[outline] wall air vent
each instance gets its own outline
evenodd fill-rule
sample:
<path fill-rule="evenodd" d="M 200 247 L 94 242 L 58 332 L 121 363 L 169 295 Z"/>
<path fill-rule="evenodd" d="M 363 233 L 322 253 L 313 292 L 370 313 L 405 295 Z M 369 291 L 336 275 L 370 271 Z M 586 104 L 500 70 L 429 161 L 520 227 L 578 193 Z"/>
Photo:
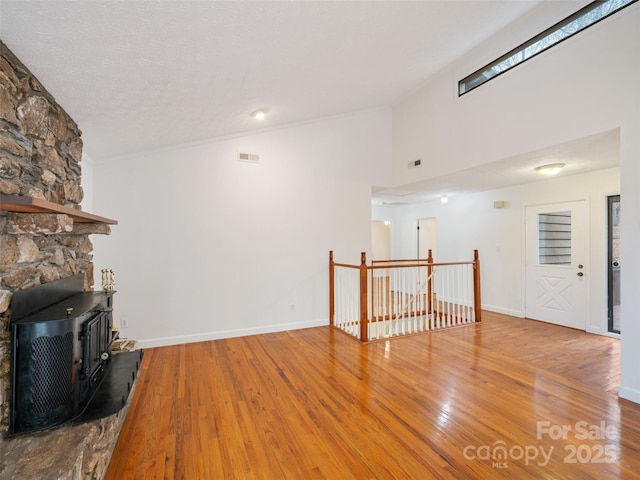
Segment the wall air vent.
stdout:
<path fill-rule="evenodd" d="M 259 163 L 260 159 L 260 158 L 259 154 L 253 153 L 239 152 L 238 155 L 238 160 L 242 162 L 253 163 Z"/>
<path fill-rule="evenodd" d="M 411 168 L 420 167 L 421 165 L 421 159 L 416 159 L 418 160 L 413 160 L 409 162 L 408 163 L 408 167 Z"/>

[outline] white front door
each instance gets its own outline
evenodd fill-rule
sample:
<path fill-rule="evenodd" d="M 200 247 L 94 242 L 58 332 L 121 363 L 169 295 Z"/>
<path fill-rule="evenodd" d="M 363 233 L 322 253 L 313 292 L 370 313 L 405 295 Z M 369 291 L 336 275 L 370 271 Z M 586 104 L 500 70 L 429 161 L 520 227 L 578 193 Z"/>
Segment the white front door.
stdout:
<path fill-rule="evenodd" d="M 575 201 L 556 204 L 526 207 L 526 288 L 525 311 L 526 317 L 586 331 L 587 319 L 587 281 L 588 269 L 586 264 L 587 256 L 587 222 L 585 201 Z"/>

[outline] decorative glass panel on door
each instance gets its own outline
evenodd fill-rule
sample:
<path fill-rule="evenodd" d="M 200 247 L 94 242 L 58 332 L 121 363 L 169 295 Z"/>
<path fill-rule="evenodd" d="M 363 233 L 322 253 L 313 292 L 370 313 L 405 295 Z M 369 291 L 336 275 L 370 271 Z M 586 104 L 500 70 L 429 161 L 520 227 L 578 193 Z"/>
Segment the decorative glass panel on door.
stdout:
<path fill-rule="evenodd" d="M 563 211 L 561 212 L 551 212 L 538 214 L 538 265 L 571 265 L 571 211 Z"/>

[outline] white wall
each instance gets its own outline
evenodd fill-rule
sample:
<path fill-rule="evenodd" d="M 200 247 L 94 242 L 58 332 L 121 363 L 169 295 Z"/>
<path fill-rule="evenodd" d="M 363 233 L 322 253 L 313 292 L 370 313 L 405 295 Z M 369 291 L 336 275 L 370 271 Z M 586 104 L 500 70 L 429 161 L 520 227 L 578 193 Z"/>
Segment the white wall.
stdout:
<path fill-rule="evenodd" d="M 544 2 L 514 25 L 467 55 L 393 108 L 393 166 L 394 185 L 401 185 L 483 164 L 614 129 L 620 128 L 621 200 L 625 218 L 631 219 L 622 225 L 622 252 L 624 264 L 622 274 L 622 367 L 621 396 L 640 403 L 640 291 L 640 280 L 632 273 L 640 268 L 640 254 L 635 246 L 640 245 L 640 197 L 637 191 L 640 158 L 640 97 L 637 87 L 640 70 L 640 4 L 635 4 L 465 95 L 457 98 L 457 81 L 541 30 L 544 24 L 549 25 L 574 9 L 574 2 Z M 407 162 L 421 157 L 426 168 L 408 171 Z M 490 296 L 482 301 L 493 302 Z"/>
<path fill-rule="evenodd" d="M 472 260 L 474 248 L 479 250 L 481 265 L 482 301 L 484 309 L 521 317 L 525 317 L 525 211 L 527 206 L 585 199 L 588 210 L 588 243 L 590 247 L 589 258 L 585 259 L 588 281 L 589 301 L 587 330 L 596 333 L 607 333 L 607 196 L 618 194 L 620 190 L 619 168 L 613 168 L 585 174 L 547 179 L 539 182 L 480 193 L 452 197 L 446 205 L 436 201 L 416 205 L 396 206 L 391 216 L 395 249 L 392 253 L 392 258 L 414 258 L 416 250 L 416 224 L 418 219 L 435 216 L 437 224 L 437 262 Z M 505 201 L 505 208 L 497 209 L 493 207 L 494 201 Z M 374 207 L 374 217 L 378 208 Z"/>
<path fill-rule="evenodd" d="M 116 326 L 126 319 L 129 326 L 121 334 L 139 340 L 142 346 L 153 346 L 328 324 L 328 251 L 334 249 L 337 261 L 358 261 L 361 250 L 371 250 L 370 185 L 390 183 L 391 110 L 381 109 L 248 135 L 197 143 L 95 163 L 94 211 L 119 221 L 108 237 L 94 236 L 96 282 L 101 268 L 113 268 L 116 273 Z M 260 164 L 240 163 L 237 159 L 238 150 L 260 154 Z"/>
<path fill-rule="evenodd" d="M 461 97 L 457 96 L 457 81 L 522 41 L 521 34 L 507 35 L 475 50 L 431 80 L 418 91 L 393 108 L 393 137 L 394 185 L 402 185 L 455 172 L 618 128 L 623 125 L 631 128 L 639 114 L 633 99 L 637 89 L 635 60 L 638 46 L 632 40 L 636 37 L 640 5 L 634 5 L 599 23 Z M 538 12 L 566 7 L 566 2 L 545 2 L 524 19 L 535 19 Z M 422 158 L 423 168 L 409 170 L 408 161 Z"/>
<path fill-rule="evenodd" d="M 640 279 L 638 275 L 640 268 L 640 193 L 638 186 L 640 182 L 640 119 L 635 130 L 629 129 L 623 132 L 621 155 L 623 162 L 621 169 L 621 206 L 623 213 L 621 232 L 622 267 L 621 272 L 621 354 L 622 376 L 619 395 L 640 404 L 640 334 Z M 635 61 L 637 65 L 636 78 L 640 78 L 640 57 L 636 56 Z M 640 100 L 636 105 L 640 112 Z"/>
<path fill-rule="evenodd" d="M 81 186 L 82 186 L 84 195 L 81 204 L 83 211 L 94 213 L 93 203 L 93 199 L 94 177 L 93 173 L 94 169 L 94 163 L 91 157 L 83 151 L 81 166 Z"/>

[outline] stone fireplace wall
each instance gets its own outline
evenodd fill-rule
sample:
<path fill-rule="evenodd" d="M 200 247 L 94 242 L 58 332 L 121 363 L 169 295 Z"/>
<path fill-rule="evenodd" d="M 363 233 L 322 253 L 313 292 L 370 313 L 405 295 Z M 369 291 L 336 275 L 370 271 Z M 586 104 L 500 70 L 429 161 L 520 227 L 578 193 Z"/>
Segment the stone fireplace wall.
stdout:
<path fill-rule="evenodd" d="M 1 41 L 0 44 L 0 194 L 31 196 L 78 209 L 84 193 L 80 185 L 82 148 L 81 131 L 43 86 Z M 10 333 L 8 327 L 11 299 L 14 292 L 76 274 L 85 273 L 85 288 L 90 289 L 93 283 L 92 244 L 88 236 L 92 233 L 109 233 L 107 225 L 75 224 L 67 215 L 13 213 L 0 210 L 0 444 L 6 435 L 8 424 L 10 376 Z"/>

